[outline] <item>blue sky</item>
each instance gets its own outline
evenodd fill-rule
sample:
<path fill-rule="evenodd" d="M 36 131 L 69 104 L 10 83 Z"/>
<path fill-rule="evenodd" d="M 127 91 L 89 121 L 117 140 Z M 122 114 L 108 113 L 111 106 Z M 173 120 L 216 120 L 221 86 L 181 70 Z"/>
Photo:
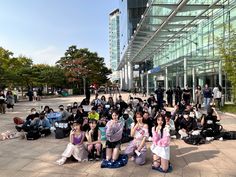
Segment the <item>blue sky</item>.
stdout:
<path fill-rule="evenodd" d="M 89 48 L 90 51 L 99 53 L 98 55 L 105 58 L 107 64 L 109 60 L 109 13 L 118 7 L 118 0 L 0 0 L 0 46 L 13 52 L 15 57 L 21 54 L 32 58 L 34 63 L 36 64 L 40 63 L 53 65 L 64 53 L 69 46 L 73 45 L 77 45 L 77 48 Z"/>

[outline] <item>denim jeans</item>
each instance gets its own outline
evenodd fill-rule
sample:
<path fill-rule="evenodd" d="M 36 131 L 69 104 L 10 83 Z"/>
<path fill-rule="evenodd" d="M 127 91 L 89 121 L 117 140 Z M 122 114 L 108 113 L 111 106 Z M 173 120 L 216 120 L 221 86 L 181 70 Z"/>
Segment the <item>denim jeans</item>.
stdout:
<path fill-rule="evenodd" d="M 211 98 L 205 98 L 204 96 L 204 104 L 206 110 L 210 104 Z"/>

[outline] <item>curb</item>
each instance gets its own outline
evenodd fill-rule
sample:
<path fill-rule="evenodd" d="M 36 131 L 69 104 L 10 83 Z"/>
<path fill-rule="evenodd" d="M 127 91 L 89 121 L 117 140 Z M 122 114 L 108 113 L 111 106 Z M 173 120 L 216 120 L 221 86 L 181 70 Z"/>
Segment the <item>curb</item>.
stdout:
<path fill-rule="evenodd" d="M 235 118 L 236 118 L 236 114 L 226 112 L 222 112 L 223 114 L 234 117 Z"/>

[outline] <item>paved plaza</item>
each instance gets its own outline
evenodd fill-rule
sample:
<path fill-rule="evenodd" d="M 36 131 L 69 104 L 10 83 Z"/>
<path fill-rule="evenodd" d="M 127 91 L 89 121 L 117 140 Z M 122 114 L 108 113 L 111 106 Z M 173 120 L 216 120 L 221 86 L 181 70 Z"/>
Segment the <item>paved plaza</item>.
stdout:
<path fill-rule="evenodd" d="M 0 141 L 0 177 L 78 177 L 90 177 L 94 176 L 99 177 L 114 176 L 131 177 L 148 177 L 169 176 L 178 177 L 182 176 L 187 177 L 231 177 L 236 176 L 236 140 L 222 141 L 215 141 L 198 146 L 189 145 L 184 143 L 183 141 L 174 139 L 171 143 L 171 162 L 174 168 L 171 173 L 164 174 L 151 169 L 151 153 L 148 149 L 147 162 L 145 165 L 141 166 L 136 165 L 131 161 L 124 167 L 117 169 L 100 169 L 100 162 L 89 162 L 81 163 L 69 161 L 63 166 L 56 165 L 55 162 L 64 150 L 68 142 L 68 138 L 62 139 L 55 139 L 55 135 L 52 133 L 49 137 L 43 138 L 33 141 L 29 141 L 20 138 L 2 141 Z M 0 114 L 0 132 L 3 132 L 7 130 L 14 130 L 14 125 L 12 118 L 16 116 L 25 118 L 29 114 L 30 108 L 35 107 L 38 109 L 42 106 L 48 105 L 56 110 L 59 104 L 66 105 L 75 101 L 81 102 L 83 96 L 77 97 L 64 97 L 48 99 L 44 99 L 39 102 L 20 102 L 16 104 L 14 112 L 8 112 L 4 115 Z M 222 117 L 222 124 L 226 130 L 236 130 L 236 117 L 224 114 Z M 126 102 L 128 98 L 128 94 L 121 94 Z M 122 144 L 122 150 L 127 146 Z"/>

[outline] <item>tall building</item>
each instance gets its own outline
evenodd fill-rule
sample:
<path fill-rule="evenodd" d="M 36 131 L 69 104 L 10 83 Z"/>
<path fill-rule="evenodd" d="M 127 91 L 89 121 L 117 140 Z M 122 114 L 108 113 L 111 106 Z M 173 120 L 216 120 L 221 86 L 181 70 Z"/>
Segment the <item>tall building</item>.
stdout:
<path fill-rule="evenodd" d="M 119 0 L 120 20 L 120 55 L 122 59 L 124 55 L 127 50 L 129 45 L 129 41 L 133 38 L 133 34 L 134 34 L 137 28 L 137 25 L 141 19 L 142 14 L 145 12 L 146 6 L 148 0 Z M 132 66 L 128 63 L 126 63 L 125 67 L 120 72 L 120 77 L 124 79 L 121 80 L 121 87 L 124 89 L 129 89 L 132 87 L 133 83 L 128 82 L 128 78 L 133 77 L 133 75 L 137 75 L 137 72 L 134 71 L 134 65 Z M 132 75 L 128 76 L 128 73 L 131 73 L 132 70 Z"/>
<path fill-rule="evenodd" d="M 141 87 L 146 87 L 149 93 L 155 90 L 158 84 L 166 88 L 179 86 L 183 88 L 186 84 L 194 89 L 197 85 L 204 86 L 205 83 L 212 87 L 218 84 L 222 85 L 227 100 L 230 94 L 230 86 L 227 81 L 227 77 L 222 70 L 222 64 L 217 45 L 217 37 L 229 38 L 231 32 L 227 26 L 232 26 L 236 29 L 236 4 L 234 0 L 172 0 L 149 0 L 145 10 L 135 30 L 123 52 L 119 66 L 119 70 L 124 73 L 122 79 L 125 80 L 127 75 L 127 84 L 132 86 L 133 79 L 131 70 L 126 70 L 126 65 L 132 66 L 144 62 L 152 61 L 153 65 L 152 69 L 148 69 L 143 68 L 142 77 L 143 82 Z M 120 33 L 126 33 L 129 27 Z M 193 98 L 194 100 L 194 91 Z"/>
<path fill-rule="evenodd" d="M 120 45 L 119 34 L 120 36 L 119 29 L 119 9 L 117 9 L 115 10 L 109 14 L 109 38 L 110 56 L 110 64 L 112 72 L 111 79 L 114 82 L 119 80 L 119 71 L 117 71 L 118 65 L 120 61 Z"/>

